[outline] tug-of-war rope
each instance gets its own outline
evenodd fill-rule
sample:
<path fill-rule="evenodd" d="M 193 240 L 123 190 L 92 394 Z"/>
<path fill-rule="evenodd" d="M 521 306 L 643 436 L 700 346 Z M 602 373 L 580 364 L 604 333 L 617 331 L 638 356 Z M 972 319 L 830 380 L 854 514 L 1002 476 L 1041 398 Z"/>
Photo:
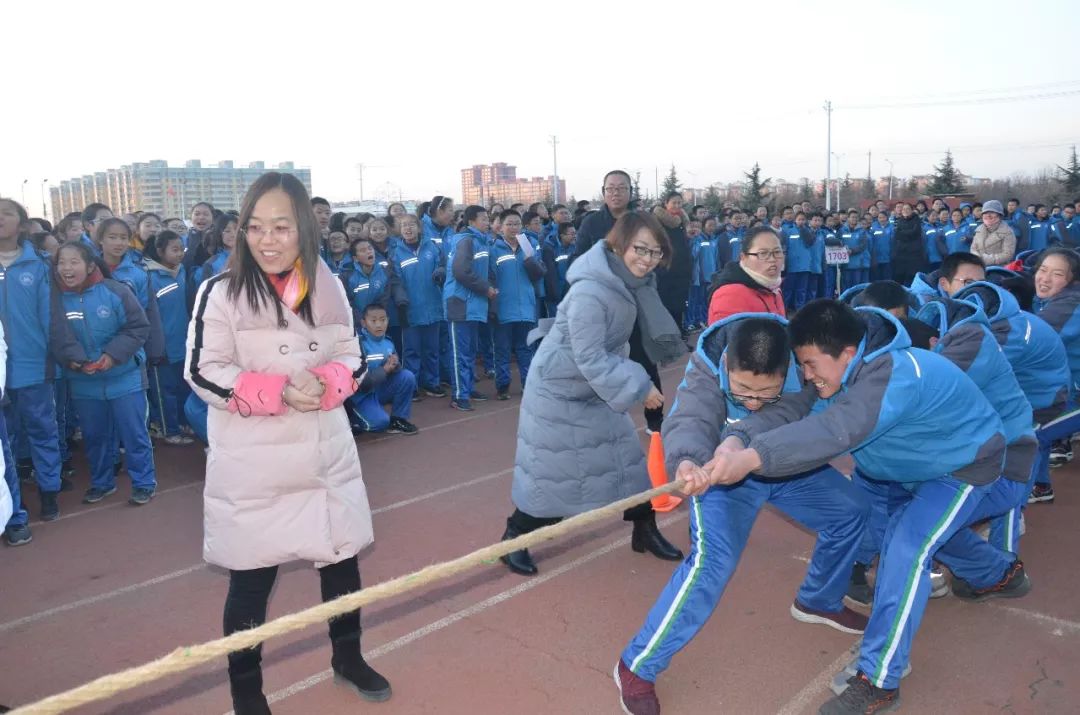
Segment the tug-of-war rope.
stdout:
<path fill-rule="evenodd" d="M 627 509 L 657 497 L 678 491 L 684 485 L 680 479 L 664 485 L 575 516 L 519 537 L 494 544 L 449 561 L 431 565 L 414 572 L 340 597 L 334 600 L 278 618 L 256 628 L 236 632 L 229 636 L 197 645 L 181 647 L 158 659 L 126 670 L 100 677 L 83 685 L 16 709 L 12 715 L 50 715 L 109 698 L 166 677 L 181 673 L 213 660 L 226 657 L 229 652 L 252 647 L 267 640 L 319 624 L 356 609 L 421 588 L 491 562 L 514 551 L 530 548 L 617 515 Z"/>

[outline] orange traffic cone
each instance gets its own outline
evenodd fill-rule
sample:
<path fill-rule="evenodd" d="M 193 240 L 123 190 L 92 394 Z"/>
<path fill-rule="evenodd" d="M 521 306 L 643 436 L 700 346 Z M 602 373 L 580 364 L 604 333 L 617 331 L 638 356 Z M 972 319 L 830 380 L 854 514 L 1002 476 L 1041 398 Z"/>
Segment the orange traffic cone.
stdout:
<path fill-rule="evenodd" d="M 647 464 L 650 479 L 653 489 L 666 485 L 669 481 L 664 464 L 663 448 L 660 432 L 654 432 L 651 436 Z M 669 494 L 654 497 L 651 501 L 654 511 L 659 512 L 668 512 L 674 510 L 682 502 L 682 498 Z"/>

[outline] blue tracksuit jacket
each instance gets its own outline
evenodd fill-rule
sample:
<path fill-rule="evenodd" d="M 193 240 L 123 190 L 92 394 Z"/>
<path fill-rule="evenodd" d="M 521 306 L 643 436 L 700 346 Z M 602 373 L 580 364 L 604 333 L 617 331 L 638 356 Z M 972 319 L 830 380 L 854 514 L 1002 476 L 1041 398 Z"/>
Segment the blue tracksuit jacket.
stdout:
<path fill-rule="evenodd" d="M 487 322 L 489 306 L 487 292 L 493 280 L 493 265 L 490 259 L 491 241 L 486 235 L 470 227 L 465 232 L 455 235 L 451 240 L 448 255 L 448 266 L 446 282 L 443 289 L 447 320 Z"/>
<path fill-rule="evenodd" d="M 502 237 L 496 240 L 490 250 L 490 257 L 494 267 L 495 285 L 499 291 L 496 301 L 496 310 L 499 323 L 523 322 L 536 323 L 538 318 L 537 302 L 538 298 L 536 288 L 546 271 L 544 264 L 541 260 L 538 242 L 526 237 L 534 247 L 534 254 L 527 259 L 519 246 L 514 250 Z"/>
<path fill-rule="evenodd" d="M 1080 393 L 1080 284 L 1074 281 L 1053 297 L 1045 301 L 1036 299 L 1035 306 L 1039 317 L 1046 321 L 1060 336 L 1066 350 L 1071 378 L 1071 390 L 1074 395 Z"/>
<path fill-rule="evenodd" d="M 408 321 L 411 326 L 424 326 L 440 322 L 445 319 L 441 285 L 445 278 L 444 255 L 440 245 L 427 238 L 423 238 L 411 247 L 403 241 L 398 242 L 392 251 L 391 260 L 394 272 L 400 280 L 408 299 Z"/>
<path fill-rule="evenodd" d="M 174 274 L 159 264 L 151 264 L 148 272 L 150 289 L 154 295 L 161 321 L 165 344 L 165 354 L 169 363 L 183 362 L 186 355 L 186 341 L 190 312 L 187 300 L 185 267 L 181 265 Z"/>
<path fill-rule="evenodd" d="M 40 384 L 53 378 L 53 362 L 49 355 L 49 341 L 51 306 L 50 292 L 51 288 L 50 269 L 47 256 L 36 251 L 30 240 L 20 243 L 21 252 L 12 265 L 7 268 L 0 266 L 0 314 L 7 342 L 7 389 L 16 389 Z"/>

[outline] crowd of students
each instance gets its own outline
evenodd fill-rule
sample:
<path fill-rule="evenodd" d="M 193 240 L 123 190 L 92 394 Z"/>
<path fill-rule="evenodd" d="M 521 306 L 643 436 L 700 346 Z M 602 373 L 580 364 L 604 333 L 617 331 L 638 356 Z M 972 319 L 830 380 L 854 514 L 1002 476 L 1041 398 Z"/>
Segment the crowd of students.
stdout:
<path fill-rule="evenodd" d="M 684 210 L 682 195 L 672 193 L 651 210 L 671 246 L 656 286 L 663 306 L 686 333 L 706 329 L 692 365 L 715 381 L 728 342 L 740 343 L 731 326 L 751 314 L 793 315 L 789 349 L 775 326 L 756 325 L 757 336 L 781 357 L 771 361 L 744 345 L 738 370 L 719 375 L 717 400 L 739 418 L 689 440 L 680 430 L 693 379 L 679 386 L 684 413 L 674 409 L 665 429 L 670 470 L 701 485 L 739 482 L 748 471 L 787 475 L 817 468 L 824 453 L 809 444 L 784 458 L 787 437 L 807 440 L 763 416 L 788 393 L 806 392 L 789 354 L 794 349 L 806 380 L 826 401 L 861 373 L 816 374 L 809 353 L 825 351 L 832 360 L 848 348 L 868 365 L 880 354 L 898 355 L 912 346 L 939 353 L 968 376 L 1002 424 L 1003 482 L 964 522 L 993 517 L 988 545 L 1015 556 L 1025 504 L 1054 501 L 1049 470 L 1072 459 L 1070 436 L 1080 430 L 1080 217 L 1080 201 L 1060 208 L 993 200 L 950 207 L 942 200 L 872 204 L 865 211 L 829 212 L 804 204 L 748 214 L 732 206 L 714 215 L 701 205 Z M 272 224 L 239 226 L 238 214 L 196 203 L 186 221 L 142 212 L 118 217 L 98 202 L 63 218 L 55 228 L 10 199 L 0 199 L 0 309 L 7 349 L 0 438 L 14 511 L 4 530 L 5 543 L 15 547 L 32 540 L 22 489 L 36 483 L 43 522 L 59 518 L 58 494 L 74 488 L 71 450 L 81 443 L 90 470 L 84 503 L 96 503 L 116 493 L 118 475 L 126 469 L 135 507 L 150 503 L 156 488 L 153 442 L 180 447 L 206 440 L 207 405 L 190 389 L 185 371 L 191 319 L 201 284 L 231 268 L 230 259 L 240 237 L 284 230 Z M 358 389 L 344 404 L 354 432 L 418 433 L 410 420 L 413 401 L 440 397 L 462 412 L 489 398 L 476 384 L 491 377 L 497 400 L 509 399 L 513 366 L 525 387 L 540 321 L 556 317 L 568 287 L 567 270 L 635 206 L 626 172 L 614 171 L 604 177 L 604 206 L 469 206 L 457 211 L 451 198 L 437 195 L 412 214 L 395 202 L 384 216 L 335 214 L 325 198 L 310 199 L 321 236 L 321 255 L 350 303 L 366 369 Z M 864 528 L 852 530 L 849 515 L 816 511 L 805 519 L 843 522 L 843 543 L 830 550 L 844 578 L 806 584 L 791 612 L 797 619 L 862 630 L 860 619 L 832 613 L 839 594 L 864 605 L 875 599 L 865 575 L 891 540 L 885 530 L 896 479 L 864 448 L 874 436 L 896 427 L 870 421 L 847 446 L 856 455 L 854 481 L 876 505 Z M 980 549 L 965 538 L 961 547 L 942 540 L 939 559 L 954 571 L 953 592 L 972 599 L 1011 589 L 1020 596 L 1027 578 L 1018 559 L 1008 560 L 1005 576 L 974 565 L 968 552 Z M 657 650 L 659 637 L 648 623 L 620 661 L 623 684 L 632 689 L 649 683 L 697 628 Z M 905 664 L 874 662 L 865 653 L 856 670 L 865 676 L 864 696 L 886 704 Z M 899 399 L 895 380 L 876 386 L 864 375 L 860 411 Z M 674 598 L 693 575 L 693 552 L 656 608 L 655 618 L 671 618 Z M 774 486 L 756 493 L 754 504 L 791 502 L 787 489 Z M 631 335 L 630 356 L 645 366 L 660 396 L 655 366 Z M 849 314 L 814 299 L 835 297 L 863 311 L 858 328 Z M 994 445 L 993 435 L 973 423 L 965 446 Z M 650 432 L 663 423 L 662 396 L 645 410 Z M 717 600 L 730 571 L 722 571 L 702 598 Z M 850 328 L 841 338 L 815 333 L 821 322 Z M 732 467 L 721 454 L 745 454 L 744 443 L 756 452 Z M 934 431 L 955 431 L 972 420 L 957 417 Z M 946 414 L 938 403 L 895 410 L 893 417 L 923 408 Z M 711 453 L 722 432 L 740 440 Z M 977 449 L 958 470 L 989 458 Z M 792 514 L 801 515 L 807 496 L 798 496 Z M 998 484 L 979 472 L 976 487 Z M 816 485 L 839 484 L 831 472 Z M 275 286 L 283 296 L 297 287 Z"/>

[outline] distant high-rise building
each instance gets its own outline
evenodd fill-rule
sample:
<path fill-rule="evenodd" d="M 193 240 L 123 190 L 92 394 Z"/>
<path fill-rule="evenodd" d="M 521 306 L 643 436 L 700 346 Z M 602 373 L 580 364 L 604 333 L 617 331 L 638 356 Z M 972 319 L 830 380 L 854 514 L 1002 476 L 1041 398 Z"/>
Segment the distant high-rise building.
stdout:
<path fill-rule="evenodd" d="M 488 206 L 497 202 L 508 206 L 514 203 L 522 203 L 529 204 L 538 202 L 555 203 L 566 203 L 566 187 L 564 179 L 558 179 L 557 186 L 553 176 L 524 179 L 516 178 L 516 167 L 500 162 L 488 166 L 478 165 L 461 170 L 462 178 L 462 197 L 464 204 Z"/>
<path fill-rule="evenodd" d="M 71 212 L 80 211 L 90 203 L 98 202 L 106 204 L 118 215 L 139 210 L 157 213 L 163 218 L 186 217 L 195 203 L 204 201 L 221 210 L 239 209 L 240 202 L 248 187 L 267 170 L 265 162 L 251 162 L 245 167 L 235 167 L 233 161 L 221 161 L 215 166 L 203 167 L 199 160 L 188 160 L 183 167 L 170 167 L 162 159 L 144 163 L 136 163 L 60 182 L 59 186 L 50 188 L 53 215 L 58 219 Z M 296 169 L 293 162 L 283 162 L 271 169 L 294 174 L 311 192 L 311 175 L 309 169 Z"/>

